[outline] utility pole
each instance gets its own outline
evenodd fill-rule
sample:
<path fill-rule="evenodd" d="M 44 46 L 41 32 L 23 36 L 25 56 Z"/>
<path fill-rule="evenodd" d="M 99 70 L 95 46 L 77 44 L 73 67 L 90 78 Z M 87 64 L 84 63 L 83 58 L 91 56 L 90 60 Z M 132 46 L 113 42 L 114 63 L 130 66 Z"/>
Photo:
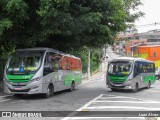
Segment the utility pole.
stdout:
<path fill-rule="evenodd" d="M 90 78 L 90 47 L 88 50 L 88 81 Z"/>
<path fill-rule="evenodd" d="M 138 40 L 138 47 L 137 45 L 138 51 L 138 57 L 140 57 L 139 52 L 139 50 L 140 40 Z"/>
<path fill-rule="evenodd" d="M 107 70 L 107 61 L 108 57 L 107 52 L 108 44 L 105 44 L 105 61 L 104 62 L 105 70 Z"/>
<path fill-rule="evenodd" d="M 106 59 L 106 55 L 107 51 L 106 53 L 107 47 L 106 43 L 105 45 L 105 49 L 104 54 Z"/>

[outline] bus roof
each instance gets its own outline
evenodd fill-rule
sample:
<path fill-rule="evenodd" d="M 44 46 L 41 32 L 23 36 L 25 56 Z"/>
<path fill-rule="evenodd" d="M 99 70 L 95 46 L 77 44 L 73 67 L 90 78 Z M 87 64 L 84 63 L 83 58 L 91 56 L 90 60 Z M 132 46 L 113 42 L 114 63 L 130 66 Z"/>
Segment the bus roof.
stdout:
<path fill-rule="evenodd" d="M 110 62 L 119 61 L 141 61 L 155 63 L 152 61 L 141 58 L 127 57 L 119 57 L 117 58 L 116 58 L 110 61 Z"/>
<path fill-rule="evenodd" d="M 59 54 L 70 57 L 78 59 L 81 59 L 73 55 L 67 54 L 61 51 L 55 49 L 42 47 L 37 47 L 35 48 L 28 48 L 16 50 L 16 52 L 20 52 L 33 51 L 48 51 Z"/>

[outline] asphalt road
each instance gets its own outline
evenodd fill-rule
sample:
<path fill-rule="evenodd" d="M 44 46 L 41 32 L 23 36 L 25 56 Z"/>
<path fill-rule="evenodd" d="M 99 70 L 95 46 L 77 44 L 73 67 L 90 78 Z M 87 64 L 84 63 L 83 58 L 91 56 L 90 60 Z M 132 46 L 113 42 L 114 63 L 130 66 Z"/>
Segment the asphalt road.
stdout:
<path fill-rule="evenodd" d="M 150 89 L 142 89 L 139 91 L 135 93 L 133 93 L 129 91 L 123 91 L 113 92 L 108 88 L 106 88 L 105 73 L 105 71 L 97 73 L 95 76 L 92 76 L 92 80 L 84 80 L 82 84 L 81 85 L 76 87 L 75 91 L 72 92 L 64 91 L 56 93 L 55 96 L 45 99 L 38 95 L 27 96 L 20 98 L 16 98 L 13 96 L 0 96 L 0 111 L 62 111 L 57 113 L 58 115 L 62 115 L 62 116 L 66 113 L 64 111 L 69 111 L 71 112 L 70 116 L 66 117 L 57 117 L 37 118 L 24 118 L 22 119 L 25 120 L 40 120 L 56 120 L 63 119 L 61 120 L 77 119 L 75 120 L 84 119 L 93 119 L 98 120 L 96 119 L 123 120 L 128 120 L 135 119 L 133 120 L 146 119 L 155 119 L 153 118 L 139 117 L 139 116 L 144 114 L 139 114 L 133 118 L 130 118 L 130 116 L 127 116 L 127 111 L 160 111 L 160 94 L 159 96 L 160 90 L 160 81 L 157 80 L 155 84 L 152 85 Z M 126 111 L 122 114 L 125 116 L 119 116 L 116 113 L 112 114 L 108 113 L 104 113 L 104 114 L 108 114 L 111 116 L 109 117 L 98 115 L 93 117 L 91 116 L 89 117 L 87 113 L 86 116 L 82 117 L 71 117 L 76 115 L 70 111 L 75 111 L 77 111 L 76 110 L 85 112 L 92 111 L 105 111 Z M 109 48 L 108 53 L 109 57 L 108 60 L 112 59 L 113 58 L 118 57 L 118 55 L 114 54 Z M 10 118 L 11 119 L 16 120 L 20 120 L 23 118 Z M 9 118 L 0 118 L 2 120 L 8 120 Z M 138 113 L 129 113 L 134 115 Z M 113 115 L 114 117 L 117 115 L 117 117 L 113 119 Z M 53 114 L 54 113 L 49 114 L 52 116 Z M 94 114 L 93 112 L 92 115 Z"/>

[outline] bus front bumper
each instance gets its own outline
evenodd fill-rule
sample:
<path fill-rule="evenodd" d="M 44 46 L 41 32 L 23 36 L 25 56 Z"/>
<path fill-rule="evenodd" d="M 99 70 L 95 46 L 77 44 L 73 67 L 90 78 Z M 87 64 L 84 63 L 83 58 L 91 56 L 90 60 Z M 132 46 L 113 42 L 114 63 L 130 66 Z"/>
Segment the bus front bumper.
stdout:
<path fill-rule="evenodd" d="M 128 90 L 132 89 L 130 90 L 134 89 L 134 86 L 133 86 L 131 81 L 129 81 L 119 84 L 111 83 L 113 82 L 108 82 L 107 86 L 110 88 L 120 89 L 124 89 Z"/>
<path fill-rule="evenodd" d="M 4 93 L 9 94 L 38 94 L 42 93 L 42 84 L 33 83 L 25 85 L 25 86 L 12 85 L 11 83 L 4 82 Z"/>

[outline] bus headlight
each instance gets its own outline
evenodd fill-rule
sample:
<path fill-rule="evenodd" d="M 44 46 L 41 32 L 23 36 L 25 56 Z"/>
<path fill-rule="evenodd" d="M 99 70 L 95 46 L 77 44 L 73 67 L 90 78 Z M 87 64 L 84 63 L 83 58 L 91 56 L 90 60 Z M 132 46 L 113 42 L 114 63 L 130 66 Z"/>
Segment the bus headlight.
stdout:
<path fill-rule="evenodd" d="M 130 89 L 132 89 L 132 87 L 130 86 L 127 87 Z"/>
<path fill-rule="evenodd" d="M 35 82 L 40 80 L 41 78 L 42 77 L 38 77 L 36 78 L 31 80 L 30 82 Z"/>

